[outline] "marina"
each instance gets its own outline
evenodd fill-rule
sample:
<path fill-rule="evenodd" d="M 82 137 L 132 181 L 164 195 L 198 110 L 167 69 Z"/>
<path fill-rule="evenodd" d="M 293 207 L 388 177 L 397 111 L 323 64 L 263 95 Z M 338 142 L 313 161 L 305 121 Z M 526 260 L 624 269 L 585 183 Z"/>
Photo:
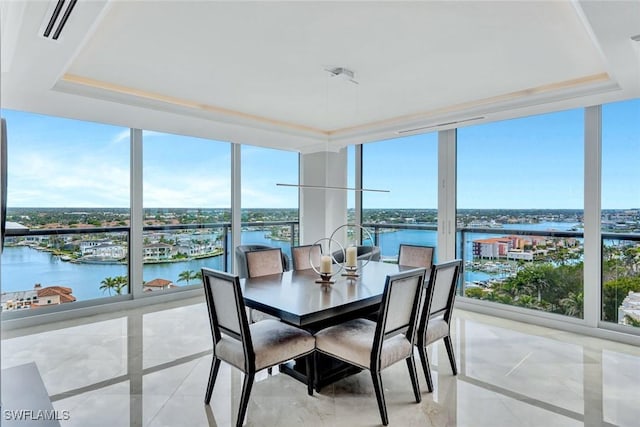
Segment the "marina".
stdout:
<path fill-rule="evenodd" d="M 109 295 L 99 289 L 104 278 L 123 276 L 128 275 L 128 265 L 121 263 L 77 263 L 58 255 L 24 246 L 5 247 L 2 257 L 2 292 L 7 292 L 32 290 L 35 284 L 39 283 L 45 286 L 65 286 L 73 289 L 73 294 L 79 301 L 103 297 Z M 198 272 L 203 267 L 223 269 L 224 263 L 223 257 L 219 255 L 200 258 L 194 258 L 169 262 L 145 262 L 144 267 L 144 282 L 160 279 L 169 280 L 179 287 L 197 282 L 179 281 L 180 274 L 186 271 Z M 517 262 L 474 261 L 472 251 L 465 250 L 466 267 L 463 278 L 467 287 L 485 286 L 491 281 L 501 279 L 515 273 L 518 267 Z M 401 243 L 408 243 L 432 246 L 437 246 L 437 235 L 434 230 L 390 230 L 379 235 L 382 258 L 390 262 L 396 257 Z M 290 255 L 290 241 L 279 239 L 275 240 L 262 230 L 242 230 L 242 242 L 263 244 L 281 248 L 285 254 Z M 567 230 L 576 225 L 572 223 L 548 222 L 535 224 L 505 224 L 504 228 L 531 230 Z M 470 244 L 472 240 L 493 237 L 498 235 L 483 233 L 467 233 L 466 244 Z M 198 234 L 200 240 L 215 239 L 216 235 Z"/>

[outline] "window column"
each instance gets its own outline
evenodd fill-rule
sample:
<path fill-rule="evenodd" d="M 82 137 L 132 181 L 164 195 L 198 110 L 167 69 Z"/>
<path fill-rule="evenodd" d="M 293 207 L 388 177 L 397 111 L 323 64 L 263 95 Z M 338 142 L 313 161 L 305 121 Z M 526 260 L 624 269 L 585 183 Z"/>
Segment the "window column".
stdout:
<path fill-rule="evenodd" d="M 450 130 L 442 131 L 438 133 L 438 262 L 443 262 L 455 259 L 456 255 L 456 211 L 457 185 L 456 181 L 457 175 L 456 147 L 457 141 L 457 133 L 455 128 Z"/>
<path fill-rule="evenodd" d="M 131 294 L 135 298 L 143 295 L 143 254 L 142 250 L 143 244 L 143 222 L 144 218 L 143 207 L 143 142 L 142 129 L 130 129 L 130 185 L 131 189 L 130 198 L 130 206 L 131 211 L 130 218 L 129 265 L 129 283 Z"/>
<path fill-rule="evenodd" d="M 347 194 L 344 190 L 305 188 L 301 188 L 300 195 L 300 244 L 311 244 L 318 240 L 329 236 L 337 227 L 346 223 L 347 217 Z M 300 174 L 301 180 L 300 184 L 305 185 L 347 187 L 347 149 L 342 149 L 337 152 L 322 152 L 303 154 L 300 159 Z"/>
<path fill-rule="evenodd" d="M 234 273 L 238 272 L 235 262 L 234 249 L 241 244 L 241 187 L 241 144 L 233 143 L 231 145 L 231 219 L 232 241 L 231 248 L 229 248 L 231 261 L 233 268 L 231 269 Z"/>
<path fill-rule="evenodd" d="M 601 115 L 602 107 L 599 105 L 585 108 L 584 119 L 585 132 L 584 137 L 585 150 L 584 183 L 584 305 L 584 320 L 588 327 L 597 327 L 600 317 L 601 297 L 600 292 L 601 270 L 601 229 L 600 225 L 601 215 Z"/>

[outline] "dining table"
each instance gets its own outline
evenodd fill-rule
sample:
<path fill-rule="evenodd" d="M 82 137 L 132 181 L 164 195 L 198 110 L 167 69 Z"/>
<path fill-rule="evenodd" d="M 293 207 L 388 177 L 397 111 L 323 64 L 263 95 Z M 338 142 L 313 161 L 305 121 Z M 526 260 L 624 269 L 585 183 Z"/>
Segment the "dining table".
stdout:
<path fill-rule="evenodd" d="M 278 318 L 284 322 L 304 329 L 314 333 L 321 329 L 360 317 L 375 318 L 381 302 L 387 276 L 412 268 L 379 261 L 359 260 L 355 276 L 346 276 L 344 270 L 338 271 L 338 266 L 334 265 L 336 272 L 331 279 L 334 283 L 316 283 L 320 278 L 319 274 L 312 269 L 292 271 L 252 278 L 241 279 L 241 285 L 246 306 Z M 347 376 L 357 373 L 361 369 L 324 355 L 317 355 L 314 379 L 314 387 L 318 391 L 323 387 Z M 307 377 L 305 361 L 293 361 L 280 366 L 281 371 L 306 383 Z"/>

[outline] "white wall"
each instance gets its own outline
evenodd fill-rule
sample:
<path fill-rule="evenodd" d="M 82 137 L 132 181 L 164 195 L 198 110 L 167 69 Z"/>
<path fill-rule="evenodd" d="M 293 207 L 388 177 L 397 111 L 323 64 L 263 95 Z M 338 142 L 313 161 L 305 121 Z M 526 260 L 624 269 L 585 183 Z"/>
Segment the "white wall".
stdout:
<path fill-rule="evenodd" d="M 329 237 L 334 230 L 347 222 L 347 190 L 300 188 L 300 244 L 311 244 L 322 238 Z M 338 152 L 320 152 L 300 155 L 300 185 L 308 185 L 339 187 L 347 187 L 347 150 L 343 149 Z"/>

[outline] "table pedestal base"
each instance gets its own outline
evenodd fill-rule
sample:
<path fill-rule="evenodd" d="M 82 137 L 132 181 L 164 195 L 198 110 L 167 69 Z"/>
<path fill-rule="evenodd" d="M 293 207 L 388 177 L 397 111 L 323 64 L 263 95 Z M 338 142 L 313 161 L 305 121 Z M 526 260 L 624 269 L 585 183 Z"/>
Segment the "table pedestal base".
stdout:
<path fill-rule="evenodd" d="M 314 379 L 314 390 L 319 393 L 322 388 L 337 381 L 360 372 L 362 369 L 346 363 L 326 355 L 318 353 L 316 357 L 317 364 Z M 306 366 L 305 359 L 301 358 L 291 362 L 280 365 L 280 371 L 306 384 L 307 380 Z"/>

